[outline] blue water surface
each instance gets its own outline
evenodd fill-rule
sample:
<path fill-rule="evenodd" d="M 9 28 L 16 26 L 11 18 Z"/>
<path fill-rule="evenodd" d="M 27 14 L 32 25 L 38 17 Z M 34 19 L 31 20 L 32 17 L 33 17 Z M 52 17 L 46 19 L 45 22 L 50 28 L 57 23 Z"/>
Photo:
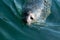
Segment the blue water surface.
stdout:
<path fill-rule="evenodd" d="M 12 0 L 0 0 L 0 40 L 60 40 L 60 0 L 52 0 L 51 13 L 46 20 L 46 25 L 45 26 L 41 26 L 37 27 L 39 26 L 35 27 L 28 27 L 26 24 L 25 26 L 21 20 L 21 15 L 22 7 L 21 9 L 22 5 L 21 7 L 22 4 L 23 6 L 24 0 L 16 0 L 18 1 Z"/>

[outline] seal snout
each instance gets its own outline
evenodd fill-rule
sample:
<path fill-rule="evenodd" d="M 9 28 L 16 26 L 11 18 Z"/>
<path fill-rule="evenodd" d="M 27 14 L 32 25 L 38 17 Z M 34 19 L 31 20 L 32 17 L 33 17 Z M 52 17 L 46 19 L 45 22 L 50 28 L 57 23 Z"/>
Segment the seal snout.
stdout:
<path fill-rule="evenodd" d="M 35 19 L 35 15 L 33 13 L 29 13 L 29 15 L 27 17 L 27 25 L 28 23 L 30 26 L 31 22 L 32 24 Z"/>
<path fill-rule="evenodd" d="M 34 22 L 35 18 L 36 20 L 35 15 L 35 14 L 29 11 L 27 17 L 26 15 L 24 20 L 26 24 L 27 23 L 29 25 Z"/>

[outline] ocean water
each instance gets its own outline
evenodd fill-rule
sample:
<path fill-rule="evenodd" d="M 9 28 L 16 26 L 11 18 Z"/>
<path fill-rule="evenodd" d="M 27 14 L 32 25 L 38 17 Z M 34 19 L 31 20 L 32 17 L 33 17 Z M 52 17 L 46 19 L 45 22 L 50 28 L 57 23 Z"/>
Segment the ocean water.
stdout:
<path fill-rule="evenodd" d="M 20 1 L 21 0 L 14 1 L 16 0 L 0 0 L 0 40 L 60 40 L 60 0 L 52 0 L 51 13 L 47 18 L 46 20 L 46 24 L 44 25 L 38 25 L 35 27 L 31 27 L 24 24 L 23 23 L 21 20 L 21 9 L 22 11 L 21 5 L 23 5 L 22 2 L 23 4 L 24 0 Z"/>

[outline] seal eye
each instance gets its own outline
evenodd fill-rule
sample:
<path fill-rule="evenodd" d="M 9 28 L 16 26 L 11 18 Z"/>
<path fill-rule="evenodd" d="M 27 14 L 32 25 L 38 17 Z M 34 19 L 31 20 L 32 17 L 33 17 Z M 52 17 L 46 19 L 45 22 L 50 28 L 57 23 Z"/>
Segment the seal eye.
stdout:
<path fill-rule="evenodd" d="M 31 20 L 33 20 L 33 17 L 30 17 Z"/>

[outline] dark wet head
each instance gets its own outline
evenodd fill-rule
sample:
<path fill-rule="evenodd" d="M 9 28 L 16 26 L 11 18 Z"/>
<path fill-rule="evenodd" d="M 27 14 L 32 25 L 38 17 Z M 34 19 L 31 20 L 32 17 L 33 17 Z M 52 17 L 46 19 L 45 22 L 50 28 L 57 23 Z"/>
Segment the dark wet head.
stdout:
<path fill-rule="evenodd" d="M 47 12 L 47 9 L 48 11 L 50 10 L 48 9 L 49 8 L 49 4 L 47 2 L 46 3 L 43 2 L 48 0 L 26 0 L 26 2 L 23 4 L 23 15 L 24 15 L 24 19 L 23 19 L 25 23 L 29 24 L 30 25 L 32 23 L 36 22 L 36 21 L 39 22 L 39 21 L 43 21 L 44 19 L 46 19 L 47 15 L 50 15 L 46 13 Z M 47 4 L 46 3 L 47 3 Z M 48 5 L 48 6 L 47 6 Z"/>
<path fill-rule="evenodd" d="M 42 0 L 26 0 L 23 6 L 23 8 L 24 12 L 23 10 L 24 16 L 24 22 L 28 24 L 29 24 L 33 23 L 36 19 L 36 14 L 38 14 L 37 11 L 37 9 L 40 9 L 40 5 L 42 4 Z"/>

